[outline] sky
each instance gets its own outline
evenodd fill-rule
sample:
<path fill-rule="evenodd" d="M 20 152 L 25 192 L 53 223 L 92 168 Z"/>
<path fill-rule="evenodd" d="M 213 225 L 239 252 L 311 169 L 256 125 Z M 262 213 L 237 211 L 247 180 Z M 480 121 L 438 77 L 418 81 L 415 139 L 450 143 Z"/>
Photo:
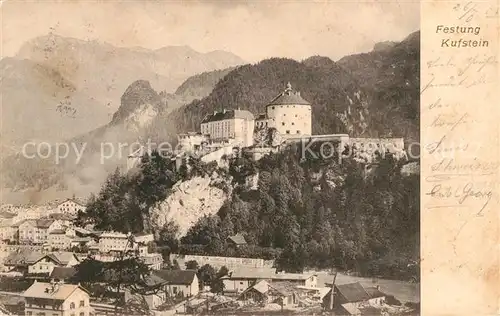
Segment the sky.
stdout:
<path fill-rule="evenodd" d="M 246 2 L 238 1 L 137 1 L 78 1 L 49 1 L 0 0 L 1 4 L 2 56 L 14 56 L 26 40 L 51 33 L 86 40 L 96 40 L 123 47 L 140 47 L 156 49 L 166 46 L 189 46 L 200 52 L 219 50 L 229 51 L 249 62 L 255 62 L 270 57 L 286 57 L 299 60 L 315 55 L 327 56 L 335 60 L 349 54 L 370 51 L 375 43 L 383 41 L 399 41 L 420 28 L 419 1 L 340 1 L 266 0 Z"/>

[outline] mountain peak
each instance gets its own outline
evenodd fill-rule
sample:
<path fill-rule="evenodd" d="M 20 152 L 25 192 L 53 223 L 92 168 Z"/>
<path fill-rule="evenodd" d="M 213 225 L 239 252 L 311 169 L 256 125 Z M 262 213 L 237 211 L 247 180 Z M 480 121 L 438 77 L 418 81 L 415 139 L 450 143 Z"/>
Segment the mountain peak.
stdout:
<path fill-rule="evenodd" d="M 165 104 L 162 102 L 162 98 L 160 96 L 151 86 L 150 82 L 146 80 L 137 80 L 128 86 L 121 98 L 121 103 L 119 109 L 113 116 L 111 124 L 115 124 L 120 123 L 126 120 L 138 110 L 140 110 L 145 106 L 152 109 L 156 113 L 162 112 L 165 108 Z"/>

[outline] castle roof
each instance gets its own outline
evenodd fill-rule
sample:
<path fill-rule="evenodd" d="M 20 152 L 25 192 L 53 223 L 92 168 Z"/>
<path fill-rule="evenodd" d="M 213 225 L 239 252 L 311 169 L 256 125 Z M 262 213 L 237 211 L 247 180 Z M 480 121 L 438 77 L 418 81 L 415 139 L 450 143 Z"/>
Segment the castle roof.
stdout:
<path fill-rule="evenodd" d="M 300 92 L 296 91 L 293 90 L 290 83 L 288 83 L 286 89 L 269 103 L 268 106 L 277 105 L 311 105 L 311 104 L 300 96 Z"/>
<path fill-rule="evenodd" d="M 202 123 L 205 123 L 225 120 L 230 119 L 237 119 L 254 120 L 254 117 L 252 113 L 246 110 L 224 110 L 220 112 L 215 112 L 212 114 L 208 115 L 203 119 Z"/>

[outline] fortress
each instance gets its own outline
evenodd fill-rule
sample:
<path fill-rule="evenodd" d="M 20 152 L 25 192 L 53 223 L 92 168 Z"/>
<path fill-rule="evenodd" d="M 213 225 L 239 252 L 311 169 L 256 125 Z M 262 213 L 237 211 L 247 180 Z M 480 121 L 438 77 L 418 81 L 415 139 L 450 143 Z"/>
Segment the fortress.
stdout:
<path fill-rule="evenodd" d="M 285 89 L 267 104 L 264 112 L 255 117 L 252 113 L 246 110 L 236 109 L 216 111 L 204 117 L 200 125 L 200 131 L 178 134 L 178 145 L 175 153 L 178 166 L 182 164 L 187 153 L 193 153 L 201 157 L 203 162 L 220 161 L 223 156 L 233 154 L 235 149 L 250 148 L 256 161 L 268 153 L 278 151 L 281 144 L 306 141 L 334 142 L 339 143 L 338 152 L 342 152 L 348 147 L 357 158 L 368 161 L 375 151 L 396 153 L 400 156 L 405 156 L 404 138 L 352 138 L 346 134 L 312 135 L 312 118 L 311 103 L 301 97 L 300 92 L 293 89 L 289 82 Z M 263 145 L 262 139 L 271 131 L 274 133 L 279 144 Z M 129 170 L 140 159 L 140 155 L 130 155 L 128 163 Z M 260 140 L 258 134 L 262 135 Z"/>

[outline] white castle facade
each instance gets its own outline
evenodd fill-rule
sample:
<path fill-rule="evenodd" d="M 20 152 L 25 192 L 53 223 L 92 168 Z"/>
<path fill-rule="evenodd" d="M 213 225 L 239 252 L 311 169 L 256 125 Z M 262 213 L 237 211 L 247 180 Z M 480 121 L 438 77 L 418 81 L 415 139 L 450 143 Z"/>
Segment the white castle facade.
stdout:
<path fill-rule="evenodd" d="M 341 149 L 348 145 L 357 153 L 380 151 L 400 152 L 404 151 L 404 138 L 351 138 L 346 134 L 312 135 L 312 118 L 311 103 L 301 97 L 300 92 L 293 89 L 289 82 L 284 91 L 278 95 L 266 105 L 266 111 L 255 118 L 253 114 L 246 110 L 223 110 L 206 116 L 201 123 L 200 132 L 192 132 L 178 135 L 179 142 L 181 151 L 197 151 L 203 148 L 212 148 L 212 151 L 226 147 L 228 153 L 232 147 L 251 147 L 255 145 L 254 134 L 256 130 L 264 130 L 275 129 L 285 143 L 303 140 L 338 141 Z M 212 153 L 209 157 L 217 157 Z"/>

